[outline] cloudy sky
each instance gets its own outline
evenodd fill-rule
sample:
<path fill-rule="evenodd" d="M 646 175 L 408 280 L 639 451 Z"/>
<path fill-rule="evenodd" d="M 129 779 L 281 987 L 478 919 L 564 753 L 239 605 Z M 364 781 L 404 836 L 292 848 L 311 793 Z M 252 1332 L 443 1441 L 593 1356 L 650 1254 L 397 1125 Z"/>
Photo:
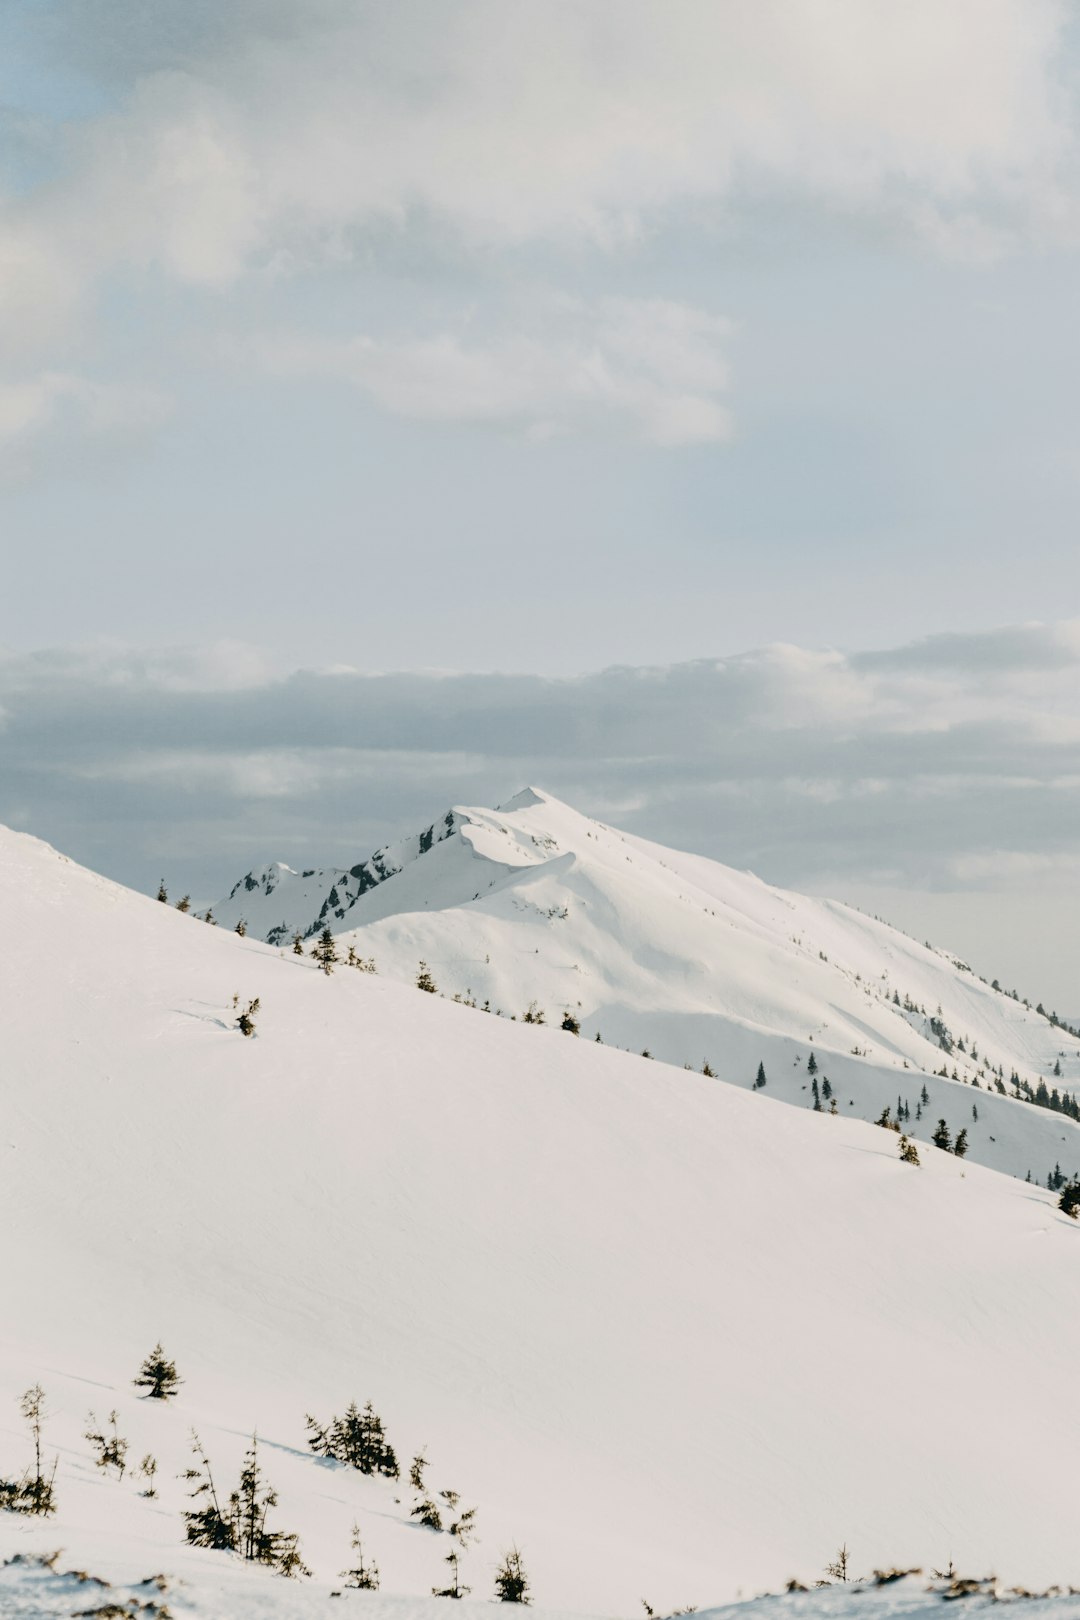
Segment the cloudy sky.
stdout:
<path fill-rule="evenodd" d="M 349 858 L 449 802 L 506 797 L 531 778 L 622 824 L 797 884 L 842 893 L 948 942 L 1074 1015 L 1080 766 L 1080 388 L 1080 44 L 1076 6 L 1052 0 L 347 0 L 9 0 L 0 13 L 0 816 L 133 883 L 172 878 L 210 897 L 255 859 Z"/>

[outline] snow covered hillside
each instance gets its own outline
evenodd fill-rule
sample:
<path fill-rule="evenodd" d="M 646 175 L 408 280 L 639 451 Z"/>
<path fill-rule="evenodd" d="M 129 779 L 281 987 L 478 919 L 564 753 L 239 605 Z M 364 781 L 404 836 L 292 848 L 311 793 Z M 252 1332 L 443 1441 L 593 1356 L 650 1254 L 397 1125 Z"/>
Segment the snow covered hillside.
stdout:
<path fill-rule="evenodd" d="M 1080 1579 L 1074 1503 L 1053 1470 L 1080 1442 L 1080 1412 L 1069 1396 L 1080 1346 L 1080 1231 L 1044 1192 L 929 1148 L 919 1168 L 899 1163 L 895 1135 L 850 1118 L 818 1114 L 548 1029 L 488 1017 L 383 977 L 317 965 L 118 888 L 25 836 L 0 832 L 0 908 L 9 942 L 0 976 L 4 1251 L 0 1370 L 0 1479 L 15 1478 L 33 1454 L 16 1398 L 36 1381 L 45 1387 L 45 1457 L 58 1456 L 56 1519 L 0 1515 L 0 1553 L 64 1550 L 65 1564 L 126 1583 L 161 1570 L 229 1597 L 195 1607 L 167 1598 L 178 1615 L 311 1614 L 341 1579 L 354 1521 L 383 1578 L 376 1606 L 428 1619 L 432 1587 L 445 1585 L 449 1538 L 417 1525 L 408 1481 L 368 1477 L 310 1453 L 304 1423 L 372 1400 L 404 1467 L 424 1447 L 434 1489 L 452 1488 L 480 1512 L 461 1575 L 477 1599 L 491 1597 L 497 1561 L 516 1542 L 540 1607 L 606 1615 L 720 1602 L 816 1575 L 845 1540 L 861 1572 L 893 1562 L 946 1566 L 1032 1584 Z M 253 1430 L 278 1497 L 274 1525 L 299 1534 L 312 1582 L 274 1584 L 275 1609 L 258 1607 L 269 1577 L 181 1542 L 192 1426 L 228 1490 Z M 158 1496 L 95 1468 L 85 1431 L 115 1408 L 132 1460 L 156 1456 Z M 130 1380 L 160 1338 L 185 1379 L 174 1402 L 140 1400 Z M 253 1039 L 238 1032 L 237 1012 L 259 997 Z M 31 1575 L 19 1564 L 4 1572 L 0 1594 Z"/>
<path fill-rule="evenodd" d="M 812 1107 L 816 1079 L 821 1104 L 868 1120 L 903 1109 L 905 1130 L 927 1141 L 943 1116 L 953 1137 L 966 1129 L 969 1155 L 980 1163 L 1044 1183 L 1057 1166 L 1068 1177 L 1080 1171 L 1080 1126 L 1065 1112 L 1020 1101 L 1022 1087 L 1047 1100 L 1080 1089 L 1080 1041 L 1043 1015 L 983 983 L 965 964 L 845 905 L 786 892 L 704 858 L 668 850 L 593 821 L 539 790 L 529 789 L 498 811 L 458 807 L 418 837 L 386 849 L 347 872 L 247 876 L 213 912 L 217 921 L 278 942 L 328 927 L 382 974 L 412 984 L 424 959 L 441 991 L 520 1018 L 532 1002 L 556 1025 L 569 1012 L 586 1036 L 696 1069 L 706 1064 L 725 1081 L 750 1087 L 763 1063 L 770 1096 Z"/>

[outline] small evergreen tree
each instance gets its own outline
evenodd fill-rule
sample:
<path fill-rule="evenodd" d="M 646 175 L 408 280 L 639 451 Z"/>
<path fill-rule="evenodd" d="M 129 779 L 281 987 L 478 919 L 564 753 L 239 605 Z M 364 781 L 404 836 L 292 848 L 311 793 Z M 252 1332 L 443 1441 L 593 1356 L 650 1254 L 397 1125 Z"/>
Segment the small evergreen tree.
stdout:
<path fill-rule="evenodd" d="M 293 935 L 293 941 L 292 954 L 299 956 L 304 956 L 303 942 L 301 934 L 298 932 Z"/>
<path fill-rule="evenodd" d="M 421 960 L 419 964 L 416 982 L 417 988 L 428 993 L 437 993 L 437 986 L 425 962 Z"/>
<path fill-rule="evenodd" d="M 930 1101 L 928 1092 L 925 1083 L 922 1088 L 920 1100 L 923 1107 L 928 1106 Z"/>
<path fill-rule="evenodd" d="M 45 1394 L 39 1383 L 26 1391 L 19 1399 L 19 1411 L 29 1427 L 34 1447 L 34 1461 L 17 1480 L 0 1479 L 0 1508 L 22 1514 L 37 1516 L 47 1516 L 56 1511 L 55 1478 L 58 1458 L 54 1460 L 52 1468 L 47 1477 L 44 1470 L 42 1452 L 43 1425 L 45 1414 Z"/>
<path fill-rule="evenodd" d="M 148 1453 L 143 1458 L 136 1471 L 136 1475 L 146 1480 L 147 1488 L 140 1493 L 147 1498 L 155 1498 L 157 1494 L 155 1483 L 155 1478 L 158 1466 L 156 1458 Z"/>
<path fill-rule="evenodd" d="M 766 1087 L 766 1075 L 763 1062 L 759 1061 L 753 1089 L 759 1089 Z"/>
<path fill-rule="evenodd" d="M 460 1559 L 459 1550 L 456 1544 L 452 1544 L 445 1560 L 450 1567 L 451 1573 L 448 1585 L 442 1589 L 432 1588 L 432 1595 L 456 1599 L 461 1599 L 471 1591 L 470 1587 L 461 1585 L 459 1566 Z"/>
<path fill-rule="evenodd" d="M 807 1064 L 807 1071 L 808 1075 L 813 1076 L 817 1074 L 818 1070 L 818 1065 L 815 1053 L 811 1052 Z"/>
<path fill-rule="evenodd" d="M 203 918 L 204 922 L 212 926 L 216 926 L 216 921 L 213 916 L 212 909 L 208 908 Z"/>
<path fill-rule="evenodd" d="M 177 904 L 176 909 L 182 913 L 187 913 L 190 909 L 190 896 L 185 894 Z"/>
<path fill-rule="evenodd" d="M 133 1383 L 136 1388 L 145 1390 L 147 1398 L 167 1400 L 175 1396 L 182 1381 L 177 1372 L 175 1363 L 165 1355 L 162 1345 L 159 1341 L 144 1361 Z"/>
<path fill-rule="evenodd" d="M 438 1506 L 429 1494 L 424 1493 L 417 1501 L 411 1510 L 411 1516 L 417 1519 L 422 1526 L 438 1532 L 443 1528 L 442 1518 Z"/>
<path fill-rule="evenodd" d="M 189 1495 L 196 1506 L 182 1512 L 188 1544 L 213 1550 L 236 1551 L 238 1543 L 237 1529 L 231 1519 L 222 1512 L 210 1463 L 197 1433 L 192 1430 L 192 1447 L 197 1466 L 187 1468 L 181 1477 L 193 1483 Z"/>
<path fill-rule="evenodd" d="M 255 1015 L 260 1011 L 260 1001 L 257 997 L 250 1001 L 238 1017 L 237 1026 L 245 1037 L 252 1037 L 255 1032 Z"/>
<path fill-rule="evenodd" d="M 424 1492 L 424 1472 L 428 1465 L 428 1460 L 422 1450 L 414 1455 L 410 1465 L 409 1476 L 409 1482 L 412 1489 L 417 1492 Z"/>
<path fill-rule="evenodd" d="M 522 1016 L 522 1022 L 529 1024 L 543 1025 L 545 1022 L 545 1014 L 543 1009 L 539 1008 L 538 1004 L 534 999 L 530 1004 Z"/>
<path fill-rule="evenodd" d="M 258 1461 L 257 1437 L 253 1435 L 251 1445 L 245 1456 L 238 1487 L 230 1496 L 230 1511 L 235 1529 L 237 1549 L 245 1560 L 263 1564 L 288 1577 L 311 1573 L 302 1562 L 299 1551 L 299 1539 L 296 1534 L 267 1530 L 266 1523 L 269 1511 L 278 1504 L 277 1493 L 266 1481 Z"/>
<path fill-rule="evenodd" d="M 945 1120 L 941 1118 L 932 1136 L 932 1143 L 941 1150 L 948 1152 L 951 1147 L 951 1136 Z"/>
<path fill-rule="evenodd" d="M 447 1529 L 450 1536 L 459 1542 L 462 1547 L 466 1546 L 475 1534 L 475 1518 L 477 1510 L 475 1507 L 459 1511 L 461 1493 L 448 1489 L 439 1492 L 451 1517 Z"/>
<path fill-rule="evenodd" d="M 159 884 L 159 889 L 156 897 L 159 903 L 167 903 L 168 896 L 164 880 L 162 877 Z"/>
<path fill-rule="evenodd" d="M 902 1162 L 918 1166 L 920 1162 L 916 1144 L 903 1133 L 899 1143 L 899 1157 Z"/>
<path fill-rule="evenodd" d="M 580 1035 L 580 1021 L 568 1010 L 565 1014 L 560 1026 L 562 1030 L 574 1034 L 575 1036 Z"/>
<path fill-rule="evenodd" d="M 128 1441 L 118 1435 L 118 1413 L 114 1409 L 109 1416 L 110 1431 L 93 1427 L 97 1421 L 93 1412 L 89 1413 L 88 1421 L 91 1426 L 83 1436 L 96 1450 L 95 1465 L 106 1472 L 111 1468 L 115 1470 L 118 1479 L 122 1480 L 126 1467 Z"/>
<path fill-rule="evenodd" d="M 821 1089 L 823 1098 L 827 1101 L 832 1097 L 832 1087 L 829 1078 L 826 1076 L 823 1077 Z"/>
<path fill-rule="evenodd" d="M 528 1581 L 519 1550 L 514 1546 L 505 1555 L 497 1571 L 495 1581 L 495 1594 L 498 1601 L 503 1602 L 529 1604 L 531 1600 Z"/>
<path fill-rule="evenodd" d="M 312 955 L 318 963 L 321 971 L 328 976 L 332 973 L 334 965 L 339 961 L 334 940 L 329 927 L 325 927 L 312 951 Z"/>
<path fill-rule="evenodd" d="M 247 925 L 245 920 L 241 918 L 237 923 L 235 929 L 235 933 L 241 937 L 245 937 L 247 932 Z"/>
<path fill-rule="evenodd" d="M 966 1128 L 962 1128 L 956 1137 L 953 1149 L 954 1154 L 961 1158 L 965 1156 L 968 1148 L 968 1138 Z"/>
<path fill-rule="evenodd" d="M 715 1071 L 712 1070 L 707 1060 L 703 1065 L 701 1073 L 704 1077 L 715 1078 Z"/>
<path fill-rule="evenodd" d="M 1060 1193 L 1058 1208 L 1075 1221 L 1080 1215 L 1080 1182 L 1074 1180 L 1067 1183 Z M 1030 1179 L 1030 1171 L 1027 1179 Z"/>
<path fill-rule="evenodd" d="M 354 1522 L 352 1529 L 352 1549 L 356 1557 L 356 1561 L 353 1567 L 341 1572 L 347 1586 L 354 1589 L 376 1591 L 379 1587 L 379 1571 L 374 1561 L 366 1561 L 363 1553 L 360 1527 Z"/>
<path fill-rule="evenodd" d="M 818 1082 L 816 1076 L 812 1079 L 812 1087 L 813 1107 L 814 1111 L 821 1111 L 821 1102 Z"/>
<path fill-rule="evenodd" d="M 826 1566 L 825 1574 L 832 1579 L 847 1583 L 849 1579 L 849 1553 L 845 1543 L 839 1550 L 834 1561 Z"/>

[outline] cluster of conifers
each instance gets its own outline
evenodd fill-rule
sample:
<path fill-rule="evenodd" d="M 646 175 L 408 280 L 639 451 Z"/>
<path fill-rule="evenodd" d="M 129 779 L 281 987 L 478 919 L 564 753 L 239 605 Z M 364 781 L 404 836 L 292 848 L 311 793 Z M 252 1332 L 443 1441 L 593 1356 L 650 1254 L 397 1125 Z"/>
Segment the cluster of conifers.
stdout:
<path fill-rule="evenodd" d="M 245 1454 L 238 1484 L 226 1497 L 219 1493 L 210 1461 L 197 1433 L 191 1431 L 194 1462 L 181 1476 L 189 1485 L 190 1506 L 182 1514 L 187 1542 L 191 1545 L 229 1552 L 288 1577 L 312 1574 L 301 1557 L 298 1534 L 270 1528 L 268 1518 L 279 1499 L 261 1467 L 255 1434 Z M 308 1444 L 316 1456 L 392 1480 L 400 1478 L 397 1457 L 370 1402 L 361 1410 L 354 1402 L 324 1425 L 307 1416 Z M 420 1526 L 449 1537 L 447 1583 L 432 1589 L 433 1595 L 462 1599 L 471 1589 L 461 1581 L 461 1556 L 475 1535 L 476 1508 L 462 1508 L 460 1494 L 451 1488 L 432 1493 L 425 1484 L 426 1457 L 421 1450 L 412 1460 L 408 1479 L 416 1496 L 410 1513 Z M 16 1480 L 0 1479 L 0 1509 L 46 1517 L 56 1511 L 56 1458 L 49 1467 L 43 1457 L 44 1390 L 36 1384 L 20 1398 L 20 1410 L 30 1430 L 35 1457 Z M 128 1469 L 129 1442 L 119 1432 L 117 1411 L 102 1425 L 91 1412 L 86 1436 L 99 1469 L 122 1480 L 126 1471 L 144 1482 L 143 1497 L 156 1498 L 157 1459 L 148 1454 L 135 1469 Z M 183 1381 L 159 1342 L 145 1359 L 133 1384 L 149 1399 L 167 1401 L 176 1396 Z M 532 1601 L 520 1551 L 514 1546 L 504 1556 L 495 1575 L 495 1596 L 499 1601 L 526 1604 Z M 353 1566 L 340 1572 L 345 1584 L 355 1589 L 378 1590 L 379 1568 L 364 1552 L 359 1526 L 352 1530 Z"/>

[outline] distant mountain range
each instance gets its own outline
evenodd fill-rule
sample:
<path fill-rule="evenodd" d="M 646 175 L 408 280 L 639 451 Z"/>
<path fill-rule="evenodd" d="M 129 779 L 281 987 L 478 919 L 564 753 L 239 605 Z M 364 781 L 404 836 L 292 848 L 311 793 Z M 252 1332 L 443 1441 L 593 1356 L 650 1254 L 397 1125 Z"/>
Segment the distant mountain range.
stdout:
<path fill-rule="evenodd" d="M 981 980 L 968 965 L 846 905 L 787 892 L 703 857 L 675 852 L 587 818 L 541 789 L 529 788 L 500 808 L 455 807 L 420 833 L 388 846 L 353 866 L 295 872 L 279 864 L 248 873 L 211 912 L 221 927 L 238 925 L 278 946 L 329 928 L 339 945 L 396 980 L 414 982 L 422 959 L 441 993 L 507 1016 L 576 1022 L 584 1036 L 713 1073 L 728 1082 L 752 1087 L 762 1064 L 769 1094 L 796 1103 L 877 1120 L 887 1107 L 912 1135 L 927 1141 L 942 1119 L 978 1162 L 1041 1182 L 1080 1171 L 1080 1131 L 1073 1094 L 1080 1085 L 1080 1042 L 1066 1027 Z"/>

